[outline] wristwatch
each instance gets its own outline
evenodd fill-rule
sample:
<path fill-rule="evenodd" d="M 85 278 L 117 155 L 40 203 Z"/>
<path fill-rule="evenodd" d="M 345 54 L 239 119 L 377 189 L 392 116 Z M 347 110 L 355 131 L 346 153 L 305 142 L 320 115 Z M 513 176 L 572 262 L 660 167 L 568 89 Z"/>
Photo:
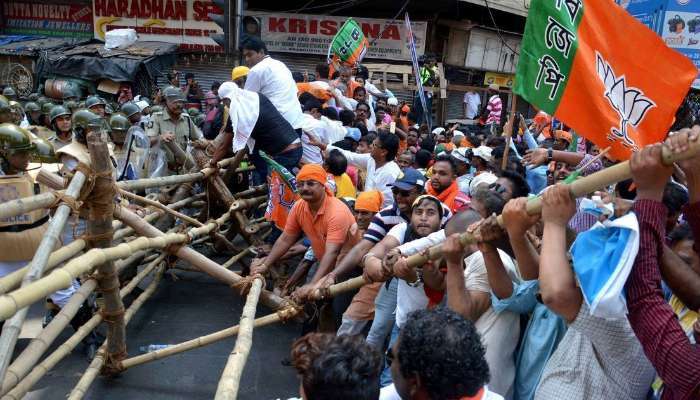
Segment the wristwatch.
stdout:
<path fill-rule="evenodd" d="M 547 163 L 552 162 L 553 158 L 553 151 L 552 147 L 549 147 L 547 150 Z"/>

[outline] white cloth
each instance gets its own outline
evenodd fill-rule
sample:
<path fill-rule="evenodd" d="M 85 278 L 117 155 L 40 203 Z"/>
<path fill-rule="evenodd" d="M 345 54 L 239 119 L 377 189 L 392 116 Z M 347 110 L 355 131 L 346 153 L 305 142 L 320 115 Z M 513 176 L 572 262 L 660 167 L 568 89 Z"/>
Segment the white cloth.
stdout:
<path fill-rule="evenodd" d="M 379 400 L 402 400 L 397 392 L 394 383 L 382 388 L 380 392 Z M 486 388 L 485 386 L 483 395 L 480 400 L 503 400 L 502 396 L 489 390 L 487 386 Z"/>
<path fill-rule="evenodd" d="M 467 106 L 466 115 L 466 119 L 473 119 L 479 114 L 479 110 L 481 103 L 480 95 L 478 93 L 470 91 L 470 92 L 465 93 L 463 101 Z"/>
<path fill-rule="evenodd" d="M 290 124 L 295 129 L 300 128 L 303 116 L 302 109 L 297 97 L 297 87 L 290 71 L 285 64 L 266 55 L 259 63 L 252 67 L 248 73 L 244 89 L 262 94 L 267 97 L 280 113 Z"/>
<path fill-rule="evenodd" d="M 329 144 L 331 144 L 344 139 L 348 131 L 342 126 L 342 122 L 329 119 L 325 116 L 321 116 L 320 120 L 324 125 L 327 140 Z"/>
<path fill-rule="evenodd" d="M 481 337 L 487 353 L 485 355 L 491 374 L 490 386 L 492 390 L 508 399 L 512 394 L 512 389 L 515 376 L 515 352 L 519 337 L 520 329 L 520 315 L 507 311 L 496 313 L 491 305 L 474 324 Z M 475 252 L 464 260 L 466 267 L 464 273 L 466 290 L 484 292 L 490 295 L 491 291 L 486 266 L 481 252 Z M 504 267 L 513 282 L 518 283 L 520 279 L 513 260 L 505 252 L 498 250 L 501 259 Z"/>
<path fill-rule="evenodd" d="M 250 152 L 254 150 L 255 140 L 250 137 L 259 117 L 260 107 L 260 99 L 258 93 L 252 91 L 241 89 L 234 82 L 224 82 L 219 89 L 219 97 L 230 99 L 229 114 L 232 130 L 234 134 L 232 147 L 235 153 L 248 145 Z"/>
<path fill-rule="evenodd" d="M 392 191 L 390 185 L 395 182 L 398 177 L 402 174 L 401 170 L 395 162 L 391 161 L 379 168 L 376 167 L 376 163 L 370 154 L 362 154 L 351 152 L 332 146 L 328 146 L 327 150 L 336 149 L 340 151 L 346 158 L 349 164 L 354 165 L 367 171 L 365 186 L 365 191 L 376 190 L 382 192 L 383 198 L 382 208 L 393 205 L 394 200 Z"/>
<path fill-rule="evenodd" d="M 401 245 L 397 248 L 402 255 L 407 257 L 412 255 L 417 254 L 426 249 L 433 246 L 443 243 L 446 239 L 444 228 L 427 236 Z"/>
<path fill-rule="evenodd" d="M 400 329 L 406 321 L 409 314 L 414 311 L 424 309 L 428 306 L 429 300 L 425 293 L 424 288 L 422 283 L 415 287 L 410 286 L 402 279 L 398 279 L 396 315 L 396 324 Z M 392 227 L 387 234 L 395 238 L 400 244 L 404 242 L 405 235 L 409 225 L 405 222 Z"/>
<path fill-rule="evenodd" d="M 328 144 L 325 128 L 325 124 L 315 118 L 309 114 L 303 114 L 303 118 L 300 127 L 302 130 L 301 142 L 302 140 L 302 152 L 303 150 L 301 161 L 304 163 L 308 163 L 323 164 L 323 160 L 320 148 L 311 144 L 309 135 L 314 135 L 321 143 Z"/>

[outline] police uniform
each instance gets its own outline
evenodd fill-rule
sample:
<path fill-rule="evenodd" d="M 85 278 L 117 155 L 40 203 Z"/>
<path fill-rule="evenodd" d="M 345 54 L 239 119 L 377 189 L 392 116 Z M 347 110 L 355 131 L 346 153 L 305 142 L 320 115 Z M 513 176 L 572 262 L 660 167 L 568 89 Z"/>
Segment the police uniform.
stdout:
<path fill-rule="evenodd" d="M 177 120 L 173 120 L 167 111 L 153 113 L 147 127 L 146 132 L 149 138 L 159 137 L 167 132 L 173 132 L 175 137 L 174 140 L 185 152 L 189 141 L 196 141 L 204 138 L 201 131 L 192 120 L 188 113 L 182 112 Z M 175 159 L 172 153 L 166 147 L 160 146 L 163 150 L 171 172 L 174 172 Z"/>
<path fill-rule="evenodd" d="M 55 133 L 47 139 L 51 144 L 53 147 L 55 151 L 57 151 L 64 147 L 68 145 L 72 142 L 72 138 L 67 139 L 69 140 L 64 140 L 60 138 Z"/>
<path fill-rule="evenodd" d="M 49 215 L 47 209 L 39 209 L 12 217 L 0 219 L 0 276 L 5 276 L 26 265 L 33 257 L 48 227 Z M 23 173 L 15 175 L 7 175 L 0 170 L 0 203 L 36 195 L 41 192 L 40 185 L 34 181 L 28 173 Z"/>

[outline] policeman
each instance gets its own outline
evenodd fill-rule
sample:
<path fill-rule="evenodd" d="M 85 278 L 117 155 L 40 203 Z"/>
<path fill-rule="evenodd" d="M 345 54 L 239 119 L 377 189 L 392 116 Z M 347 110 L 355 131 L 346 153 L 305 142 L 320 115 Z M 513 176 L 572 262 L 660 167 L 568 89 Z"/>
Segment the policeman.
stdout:
<path fill-rule="evenodd" d="M 7 87 L 3 89 L 2 95 L 6 97 L 8 100 L 12 101 L 12 100 L 16 101 L 17 100 L 17 96 L 16 93 L 12 87 L 8 86 Z"/>
<path fill-rule="evenodd" d="M 91 166 L 91 161 L 87 146 L 87 134 L 92 131 L 98 131 L 107 127 L 103 118 L 88 110 L 78 110 L 72 117 L 71 125 L 72 123 L 73 138 L 72 142 L 56 151 L 57 156 L 63 165 L 62 173 L 72 173 L 77 167 L 80 162 L 87 166 Z"/>
<path fill-rule="evenodd" d="M 147 129 L 147 134 L 151 141 L 152 146 L 158 143 L 158 139 L 165 143 L 174 142 L 185 151 L 190 140 L 197 145 L 202 144 L 203 136 L 201 131 L 186 112 L 183 112 L 185 101 L 184 95 L 180 89 L 173 87 L 169 87 L 164 90 L 164 95 L 166 102 L 166 108 L 161 112 L 153 113 Z M 168 165 L 168 169 L 171 174 L 177 172 L 177 166 L 173 155 L 171 151 L 161 145 L 164 151 Z"/>
<path fill-rule="evenodd" d="M 144 123 L 143 116 L 141 109 L 137 102 L 125 102 L 121 108 L 121 112 L 126 115 L 130 124 L 126 139 L 126 145 L 129 149 L 128 158 L 128 162 L 132 167 L 135 172 L 135 179 L 150 177 L 150 157 L 157 157 L 156 151 L 150 155 L 150 141 L 147 136 L 145 130 L 147 123 Z M 118 168 L 117 179 L 121 178 L 120 168 Z M 120 163 L 118 158 L 118 165 L 122 166 L 126 164 L 126 160 L 124 163 Z"/>
<path fill-rule="evenodd" d="M 41 109 L 41 113 L 42 115 L 40 119 L 41 123 L 40 125 L 50 129 L 51 125 L 50 117 L 50 113 L 53 108 L 55 104 L 51 102 L 46 102 L 42 104 Z"/>
<path fill-rule="evenodd" d="M 71 113 L 64 106 L 58 105 L 59 106 L 54 106 L 50 113 L 51 129 L 53 130 L 54 134 L 49 137 L 49 142 L 53 145 L 55 150 L 58 150 L 65 146 L 70 144 L 72 140 L 71 117 Z"/>
<path fill-rule="evenodd" d="M 128 118 L 130 125 L 134 125 L 140 123 L 142 118 L 141 108 L 135 103 L 133 102 L 127 102 L 122 105 L 120 111 Z"/>
<path fill-rule="evenodd" d="M 8 123 L 12 122 L 12 113 L 10 108 L 9 103 L 4 97 L 0 97 L 0 123 Z"/>
<path fill-rule="evenodd" d="M 31 139 L 31 133 L 13 124 L 4 123 L 0 125 L 0 203 L 39 194 L 40 188 L 26 171 L 30 160 L 36 148 Z M 16 216 L 0 220 L 0 276 L 4 276 L 26 265 L 32 258 L 47 229 L 49 218 L 48 209 L 39 209 Z"/>
<path fill-rule="evenodd" d="M 30 101 L 25 104 L 25 111 L 27 115 L 27 118 L 29 125 L 37 126 L 41 124 L 40 120 L 41 114 L 41 108 L 36 102 Z"/>
<path fill-rule="evenodd" d="M 105 113 L 106 103 L 101 97 L 93 95 L 88 97 L 85 101 L 85 107 L 89 110 L 101 117 L 105 117 Z"/>
<path fill-rule="evenodd" d="M 24 111 L 22 105 L 16 101 L 12 100 L 8 102 L 10 110 L 12 117 L 12 123 L 26 129 L 28 125 L 27 120 L 26 122 Z"/>

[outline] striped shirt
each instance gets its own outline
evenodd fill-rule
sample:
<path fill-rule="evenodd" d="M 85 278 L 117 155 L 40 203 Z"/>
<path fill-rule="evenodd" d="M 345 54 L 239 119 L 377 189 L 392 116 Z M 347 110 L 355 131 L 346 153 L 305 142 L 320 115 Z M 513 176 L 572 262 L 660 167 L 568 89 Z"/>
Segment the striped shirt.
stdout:
<path fill-rule="evenodd" d="M 501 120 L 502 106 L 502 101 L 500 97 L 496 94 L 491 97 L 488 102 L 487 106 L 488 116 L 485 124 L 495 123 L 500 124 Z"/>
<path fill-rule="evenodd" d="M 665 384 L 661 399 L 696 399 L 700 389 L 700 349 L 689 341 L 670 305 L 664 300 L 661 284 L 661 277 L 659 265 L 664 243 L 664 231 L 667 215 L 667 209 L 661 202 L 650 200 L 636 200 L 633 209 L 639 221 L 640 231 L 640 244 L 635 263 L 626 285 L 626 295 L 629 313 L 628 317 L 631 325 L 649 359 Z M 690 214 L 697 210 L 685 209 Z"/>
<path fill-rule="evenodd" d="M 410 222 L 410 217 L 402 215 L 396 203 L 379 211 L 372 219 L 368 228 L 363 237 L 365 239 L 375 244 L 381 241 L 386 235 L 390 229 L 399 224 Z"/>
<path fill-rule="evenodd" d="M 393 205 L 385 208 L 376 213 L 363 237 L 365 239 L 375 244 L 381 241 L 394 226 L 403 223 L 410 223 L 410 217 L 402 214 L 399 209 L 397 203 Z M 447 222 L 453 215 L 450 209 L 443 203 L 441 203 L 443 209 L 440 227 L 443 228 Z"/>

